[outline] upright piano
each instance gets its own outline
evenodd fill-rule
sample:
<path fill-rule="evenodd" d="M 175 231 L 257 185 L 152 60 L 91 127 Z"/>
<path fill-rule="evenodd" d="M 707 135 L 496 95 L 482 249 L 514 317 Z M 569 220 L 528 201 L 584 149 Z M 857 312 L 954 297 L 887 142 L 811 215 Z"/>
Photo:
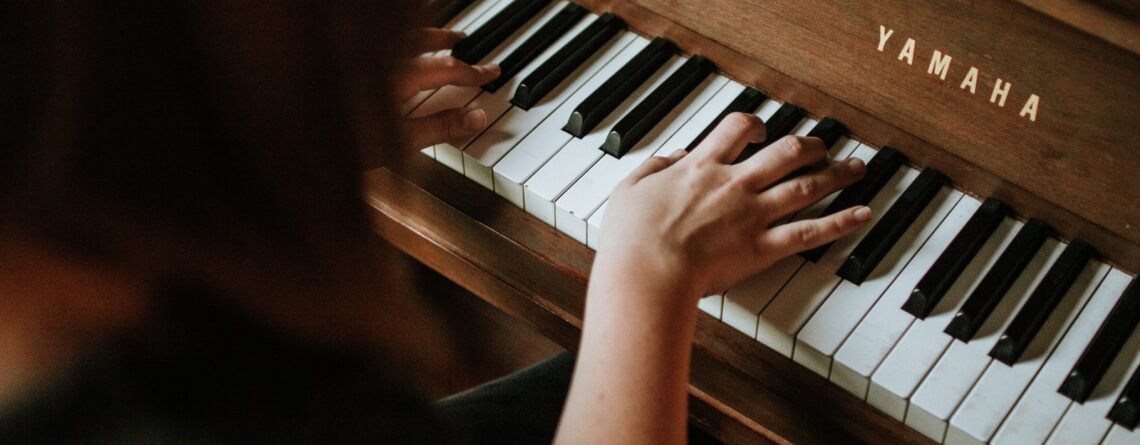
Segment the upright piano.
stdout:
<path fill-rule="evenodd" d="M 766 122 L 770 141 L 787 134 L 818 136 L 830 145 L 833 158 L 862 157 L 869 165 L 866 179 L 794 216 L 802 219 L 861 202 L 872 207 L 876 221 L 854 236 L 782 261 L 754 278 L 701 300 L 689 387 L 691 420 L 726 443 L 981 443 L 1140 444 L 1140 283 L 1140 115 L 1140 7 L 1128 2 L 1067 0 L 880 2 L 749 0 L 436 0 L 426 4 L 434 23 L 468 33 L 450 54 L 468 62 L 498 62 L 505 74 L 482 88 L 448 87 L 418 95 L 404 105 L 411 116 L 467 105 L 485 108 L 491 124 L 478 138 L 425 148 L 419 156 L 366 173 L 376 231 L 397 247 L 572 350 L 579 339 L 589 269 L 612 187 L 647 157 L 693 146 L 729 111 L 756 113 Z"/>

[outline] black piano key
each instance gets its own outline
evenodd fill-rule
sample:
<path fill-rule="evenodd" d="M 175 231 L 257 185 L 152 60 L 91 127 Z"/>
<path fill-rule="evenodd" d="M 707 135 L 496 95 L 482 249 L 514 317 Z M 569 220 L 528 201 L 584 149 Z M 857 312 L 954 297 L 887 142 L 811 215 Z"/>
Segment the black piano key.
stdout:
<path fill-rule="evenodd" d="M 618 32 L 625 28 L 625 22 L 611 13 L 606 13 L 599 17 L 547 60 L 521 81 L 510 102 L 524 110 L 528 110 L 535 105 L 589 59 Z"/>
<path fill-rule="evenodd" d="M 840 277 L 858 285 L 863 282 L 925 209 L 947 182 L 945 176 L 932 168 L 927 167 L 919 175 L 858 244 L 836 273 Z"/>
<path fill-rule="evenodd" d="M 847 128 L 841 123 L 829 117 L 825 117 L 820 120 L 807 135 L 809 137 L 815 137 L 821 139 L 825 146 L 832 148 L 839 138 L 847 134 Z"/>
<path fill-rule="evenodd" d="M 997 260 L 949 323 L 944 332 L 964 342 L 971 340 L 981 326 L 986 320 L 1041 247 L 1051 231 L 1041 220 L 1030 219 L 1021 229 Z"/>
<path fill-rule="evenodd" d="M 606 153 L 619 159 L 656 126 L 715 69 L 714 65 L 702 56 L 693 56 L 616 123 L 609 133 L 601 148 Z"/>
<path fill-rule="evenodd" d="M 677 49 L 673 43 L 663 38 L 656 38 L 575 108 L 563 130 L 578 138 L 585 136 L 623 101 L 627 98 L 676 53 Z"/>
<path fill-rule="evenodd" d="M 435 27 L 443 27 L 454 18 L 462 11 L 472 4 L 475 0 L 447 0 L 434 2 L 429 6 L 433 9 L 429 23 Z"/>
<path fill-rule="evenodd" d="M 1074 240 L 1064 251 L 1034 290 L 1026 302 L 999 338 L 989 354 L 994 359 L 1011 366 L 1018 360 L 1053 311 L 1072 286 L 1094 254 L 1093 249 L 1082 241 Z"/>
<path fill-rule="evenodd" d="M 765 123 L 765 127 L 766 133 L 765 140 L 759 143 L 749 143 L 735 161 L 735 163 L 742 162 L 777 140 L 788 135 L 805 116 L 805 112 L 796 105 L 789 103 L 784 103 Z"/>
<path fill-rule="evenodd" d="M 579 21 L 588 14 L 588 9 L 573 3 L 567 3 L 555 16 L 545 23 L 533 34 L 499 64 L 501 72 L 500 76 L 494 80 L 482 86 L 483 90 L 494 93 L 532 62 L 544 51 L 573 27 Z"/>
<path fill-rule="evenodd" d="M 841 191 L 838 195 L 825 209 L 819 217 L 824 217 L 854 206 L 865 205 L 874 197 L 907 160 L 903 154 L 890 147 L 882 147 L 867 164 L 863 179 Z M 800 256 L 809 261 L 816 262 L 825 254 L 831 244 L 829 244 L 805 251 L 800 253 Z"/>
<path fill-rule="evenodd" d="M 991 198 L 982 203 L 982 204 L 918 283 L 905 303 L 902 309 L 920 319 L 925 319 L 937 305 L 970 262 L 989 239 L 1008 213 L 1008 208 L 998 200 Z"/>
<path fill-rule="evenodd" d="M 475 64 L 489 54 L 512 34 L 517 31 L 527 22 L 540 12 L 551 0 L 515 0 L 477 29 L 455 45 L 451 52 L 452 56 L 468 64 Z"/>
<path fill-rule="evenodd" d="M 829 150 L 831 149 L 841 136 L 846 135 L 847 131 L 846 126 L 831 118 L 824 118 L 819 121 L 816 124 L 808 134 L 807 137 L 812 137 L 819 138 Z M 815 166 L 807 166 L 799 168 L 780 180 L 782 182 L 801 176 L 819 168 L 819 164 Z"/>
<path fill-rule="evenodd" d="M 1105 373 L 1125 342 L 1135 329 L 1140 318 L 1140 279 L 1134 279 L 1129 285 L 1080 357 L 1059 389 L 1060 393 L 1079 403 L 1085 402 Z"/>
<path fill-rule="evenodd" d="M 763 102 L 767 99 L 767 95 L 754 88 L 747 87 L 708 125 L 691 141 L 685 149 L 687 151 L 691 151 L 696 148 L 713 129 L 729 114 L 736 112 L 752 113 L 756 111 Z"/>
<path fill-rule="evenodd" d="M 1140 369 L 1137 369 L 1132 375 L 1122 392 L 1108 414 L 1108 419 L 1121 426 L 1130 430 L 1134 430 L 1140 421 Z"/>

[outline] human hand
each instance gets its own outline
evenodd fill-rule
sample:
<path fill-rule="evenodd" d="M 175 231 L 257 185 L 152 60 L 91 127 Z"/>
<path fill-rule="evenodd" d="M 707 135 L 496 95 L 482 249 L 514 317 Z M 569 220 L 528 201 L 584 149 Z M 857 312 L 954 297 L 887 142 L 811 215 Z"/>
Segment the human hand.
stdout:
<path fill-rule="evenodd" d="M 416 40 L 422 43 L 420 49 L 423 54 L 409 61 L 398 74 L 398 94 L 402 104 L 420 92 L 434 89 L 449 85 L 473 87 L 478 87 L 500 77 L 500 68 L 494 64 L 470 65 L 449 55 L 437 55 L 433 52 L 450 49 L 464 37 L 464 33 L 437 28 L 427 28 L 417 31 L 421 35 Z M 487 116 L 484 110 L 464 107 L 444 110 L 422 117 L 405 117 L 402 127 L 406 133 L 406 140 L 416 149 L 440 143 L 466 140 L 474 136 L 487 125 Z"/>
<path fill-rule="evenodd" d="M 786 136 L 739 164 L 731 165 L 747 144 L 763 140 L 764 126 L 755 115 L 737 113 L 727 116 L 691 154 L 681 150 L 667 157 L 652 157 L 615 188 L 604 222 L 592 279 L 616 272 L 640 281 L 651 280 L 670 284 L 694 300 L 710 293 L 719 292 L 794 253 L 822 245 L 853 232 L 871 219 L 870 209 L 859 206 L 822 218 L 782 223 L 785 218 L 861 178 L 866 166 L 857 158 L 832 163 L 820 139 Z M 821 165 L 803 176 L 782 180 L 801 168 Z"/>

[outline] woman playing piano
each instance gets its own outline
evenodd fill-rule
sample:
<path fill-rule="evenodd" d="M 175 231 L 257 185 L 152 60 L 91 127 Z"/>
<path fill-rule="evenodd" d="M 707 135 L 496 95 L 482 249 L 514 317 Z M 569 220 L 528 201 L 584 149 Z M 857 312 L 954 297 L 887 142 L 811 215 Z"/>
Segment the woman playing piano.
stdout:
<path fill-rule="evenodd" d="M 415 295 L 394 252 L 371 232 L 361 195 L 360 171 L 377 162 L 397 162 L 415 147 L 467 137 L 488 124 L 482 110 L 455 109 L 414 121 L 398 118 L 394 104 L 416 92 L 446 84 L 479 85 L 498 76 L 497 66 L 468 66 L 446 58 L 415 55 L 452 46 L 461 36 L 441 30 L 409 31 L 416 18 L 404 2 L 316 3 L 304 5 L 209 2 L 120 2 L 98 6 L 37 2 L 10 6 L 4 46 L 6 99 L 0 104 L 11 121 L 0 162 L 0 443 L 111 442 L 377 442 L 381 443 L 508 442 L 518 436 L 476 437 L 469 431 L 440 429 L 440 414 L 415 391 L 416 376 L 433 365 L 436 318 Z M 787 137 L 742 164 L 730 164 L 746 143 L 762 140 L 763 126 L 753 115 L 730 115 L 693 153 L 651 158 L 619 186 L 612 199 L 605 232 L 591 275 L 582 344 L 555 440 L 559 443 L 676 443 L 684 440 L 689 346 L 700 296 L 726 287 L 790 254 L 849 234 L 870 217 L 866 208 L 850 209 L 824 219 L 782 224 L 784 216 L 859 178 L 862 163 L 828 164 L 819 140 Z M 811 173 L 784 180 L 806 166 Z"/>

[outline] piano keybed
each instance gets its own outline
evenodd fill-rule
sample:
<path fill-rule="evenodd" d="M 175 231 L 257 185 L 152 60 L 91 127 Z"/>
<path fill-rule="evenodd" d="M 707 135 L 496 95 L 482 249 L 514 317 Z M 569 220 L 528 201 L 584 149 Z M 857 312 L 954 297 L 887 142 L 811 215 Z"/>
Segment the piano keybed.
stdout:
<path fill-rule="evenodd" d="M 1133 430 L 1140 415 L 1140 286 L 1125 272 L 1101 262 L 1081 241 L 1061 242 L 1039 221 L 1018 222 L 995 200 L 980 200 L 953 188 L 934 168 L 914 169 L 897 151 L 873 147 L 839 132 L 843 126 L 809 117 L 800 110 L 714 72 L 705 75 L 666 42 L 644 38 L 620 27 L 615 17 L 597 15 L 567 1 L 475 0 L 455 8 L 445 26 L 479 36 L 496 34 L 474 31 L 498 23 L 522 23 L 518 28 L 456 50 L 468 62 L 515 64 L 494 88 L 447 87 L 417 95 L 403 106 L 410 116 L 425 116 L 444 109 L 467 106 L 486 109 L 489 128 L 471 140 L 425 148 L 423 152 L 580 242 L 595 249 L 611 189 L 646 158 L 693 145 L 730 109 L 755 113 L 768 124 L 770 141 L 787 134 L 820 136 L 831 143 L 833 159 L 857 156 L 868 163 L 868 176 L 846 196 L 832 196 L 798 213 L 794 218 L 818 217 L 834 199 L 854 199 L 871 207 L 876 219 L 856 234 L 836 242 L 824 251 L 788 258 L 725 292 L 701 299 L 700 309 L 749 337 L 782 354 L 935 441 L 948 444 L 987 443 L 1140 444 L 1140 432 Z M 565 130 L 574 115 L 596 125 L 576 137 Z M 647 129 L 643 113 L 631 113 L 635 108 L 663 115 Z M 515 96 L 520 85 L 542 97 Z M 601 148 L 625 148 L 618 158 Z M 480 44 L 486 55 L 465 51 Z M 613 34 L 609 39 L 589 38 L 603 32 Z"/>

